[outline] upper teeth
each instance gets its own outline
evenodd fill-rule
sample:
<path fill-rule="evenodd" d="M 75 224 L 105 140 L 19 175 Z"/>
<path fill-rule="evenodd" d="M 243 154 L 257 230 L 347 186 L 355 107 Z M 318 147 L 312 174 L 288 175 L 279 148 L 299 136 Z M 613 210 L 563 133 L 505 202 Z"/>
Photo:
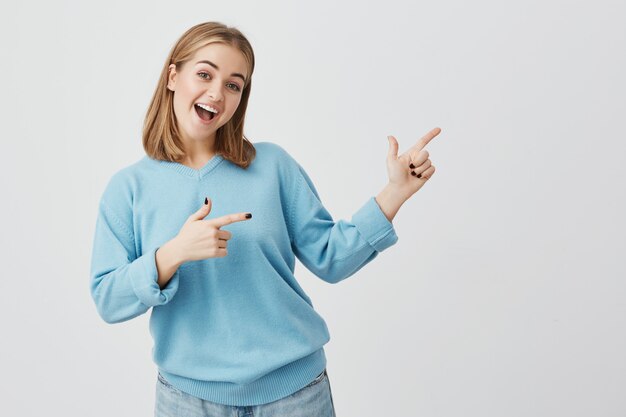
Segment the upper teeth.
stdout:
<path fill-rule="evenodd" d="M 218 110 L 213 108 L 209 106 L 204 104 L 198 103 L 197 105 L 208 111 L 210 111 L 216 114 L 218 113 Z"/>

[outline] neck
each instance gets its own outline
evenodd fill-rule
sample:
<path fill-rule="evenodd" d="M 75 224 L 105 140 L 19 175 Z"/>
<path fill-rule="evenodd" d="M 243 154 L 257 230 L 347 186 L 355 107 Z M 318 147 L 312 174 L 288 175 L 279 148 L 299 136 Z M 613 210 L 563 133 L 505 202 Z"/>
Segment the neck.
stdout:
<path fill-rule="evenodd" d="M 208 140 L 196 141 L 184 141 L 185 157 L 180 162 L 184 165 L 194 168 L 202 167 L 212 158 L 215 156 L 214 136 Z"/>

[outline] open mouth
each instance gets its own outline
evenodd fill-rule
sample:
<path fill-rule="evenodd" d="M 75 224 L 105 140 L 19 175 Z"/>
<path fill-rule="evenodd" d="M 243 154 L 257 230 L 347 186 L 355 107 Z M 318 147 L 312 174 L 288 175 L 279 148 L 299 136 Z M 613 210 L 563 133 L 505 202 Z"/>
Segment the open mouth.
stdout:
<path fill-rule="evenodd" d="M 212 112 L 204 109 L 196 104 L 195 103 L 194 107 L 200 119 L 206 122 L 210 122 L 214 117 L 216 115 Z"/>

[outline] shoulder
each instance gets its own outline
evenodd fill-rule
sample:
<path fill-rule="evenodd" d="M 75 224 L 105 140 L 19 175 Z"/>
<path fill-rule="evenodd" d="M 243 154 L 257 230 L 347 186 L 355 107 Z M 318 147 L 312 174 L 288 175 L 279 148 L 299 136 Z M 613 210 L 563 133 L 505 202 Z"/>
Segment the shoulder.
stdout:
<path fill-rule="evenodd" d="M 277 183 L 289 196 L 295 191 L 304 180 L 308 180 L 306 173 L 302 167 L 290 153 L 282 145 L 267 141 L 254 143 L 255 148 L 257 148 L 257 156 L 262 166 L 270 172 L 274 173 L 277 179 Z"/>
<path fill-rule="evenodd" d="M 151 163 L 159 163 L 145 156 L 132 163 L 121 167 L 113 171 L 106 184 L 101 196 L 101 203 L 102 203 L 118 212 L 132 207 L 133 197 L 138 186 L 141 182 L 141 177 L 145 176 L 150 167 Z"/>
<path fill-rule="evenodd" d="M 280 145 L 276 143 L 267 141 L 262 141 L 253 143 L 254 146 L 257 150 L 257 152 L 270 155 L 277 157 L 285 157 L 289 156 L 286 150 Z"/>
<path fill-rule="evenodd" d="M 282 146 L 276 143 L 267 141 L 261 141 L 253 144 L 257 151 L 257 155 L 266 160 L 270 160 L 287 169 L 297 169 L 298 164 L 292 155 Z"/>
<path fill-rule="evenodd" d="M 257 157 L 262 164 L 271 166 L 277 169 L 283 175 L 290 177 L 299 172 L 300 166 L 293 156 L 282 146 L 276 143 L 267 141 L 253 143 L 257 151 Z"/>

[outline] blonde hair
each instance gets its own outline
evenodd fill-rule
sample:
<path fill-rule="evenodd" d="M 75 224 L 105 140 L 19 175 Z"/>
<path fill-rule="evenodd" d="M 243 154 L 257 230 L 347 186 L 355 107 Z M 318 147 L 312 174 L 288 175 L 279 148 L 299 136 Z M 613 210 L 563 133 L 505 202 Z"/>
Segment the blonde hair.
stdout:
<path fill-rule="evenodd" d="M 146 114 L 144 121 L 142 139 L 144 149 L 147 155 L 154 159 L 178 162 L 184 158 L 185 154 L 174 112 L 173 99 L 174 92 L 167 88 L 169 70 L 169 66 L 174 63 L 179 70 L 194 55 L 197 50 L 213 43 L 222 43 L 238 49 L 244 56 L 248 64 L 248 75 L 243 88 L 239 105 L 231 119 L 216 131 L 215 151 L 233 163 L 243 168 L 247 168 L 256 156 L 256 151 L 253 145 L 245 136 L 243 132 L 245 115 L 251 88 L 251 80 L 254 67 L 254 55 L 251 45 L 243 34 L 236 28 L 227 26 L 219 22 L 206 22 L 194 26 L 187 30 L 176 43 L 170 52 L 161 72 L 159 80 Z"/>

